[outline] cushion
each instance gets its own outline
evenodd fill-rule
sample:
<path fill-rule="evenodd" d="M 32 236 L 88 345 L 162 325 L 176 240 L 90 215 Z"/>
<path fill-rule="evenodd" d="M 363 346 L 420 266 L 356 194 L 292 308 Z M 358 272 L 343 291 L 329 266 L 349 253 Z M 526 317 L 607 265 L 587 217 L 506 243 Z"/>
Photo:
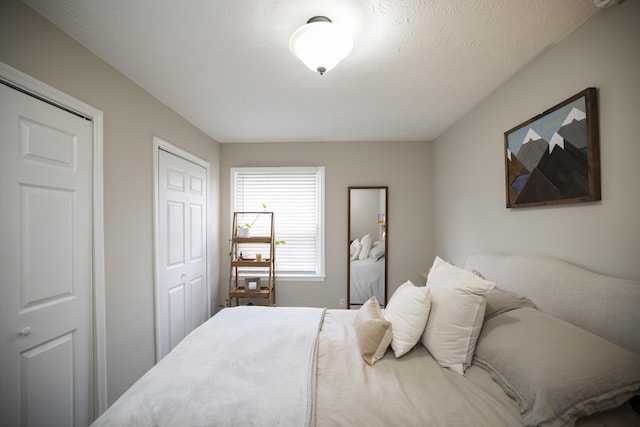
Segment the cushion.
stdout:
<path fill-rule="evenodd" d="M 447 263 L 437 256 L 427 277 L 427 285 L 432 303 L 430 316 L 424 332 L 421 338 L 422 343 L 440 365 L 463 375 L 466 368 L 471 364 L 477 340 L 481 330 L 486 306 L 485 295 L 495 287 L 495 283 L 483 279 L 471 273 Z"/>
<path fill-rule="evenodd" d="M 350 247 L 350 260 L 357 260 L 359 254 L 361 250 L 361 245 L 360 240 L 356 239 L 351 242 Z"/>
<path fill-rule="evenodd" d="M 367 234 L 360 239 L 361 246 L 362 246 L 359 254 L 357 258 L 357 259 L 364 260 L 368 258 L 372 245 L 373 242 L 370 234 Z"/>
<path fill-rule="evenodd" d="M 420 338 L 428 319 L 431 305 L 427 287 L 417 287 L 411 281 L 407 281 L 398 288 L 392 296 L 385 309 L 384 317 L 392 323 L 393 335 L 391 346 L 397 358 L 405 354 L 414 347 Z"/>
<path fill-rule="evenodd" d="M 572 425 L 577 418 L 619 406 L 640 390 L 640 356 L 560 319 L 532 308 L 525 307 L 499 315 L 485 322 L 477 347 L 475 363 L 489 372 L 492 377 L 519 406 L 524 424 L 549 427 L 556 426 Z"/>
<path fill-rule="evenodd" d="M 375 242 L 369 253 L 369 257 L 375 259 L 373 260 L 377 261 L 383 257 L 384 257 L 385 253 L 385 246 L 384 242 L 376 241 L 378 242 Z"/>
<path fill-rule="evenodd" d="M 358 311 L 354 321 L 354 325 L 362 358 L 367 364 L 372 365 L 383 358 L 392 340 L 392 323 L 384 319 L 378 302 L 376 297 L 372 296 Z"/>
<path fill-rule="evenodd" d="M 484 321 L 485 321 L 498 315 L 518 308 L 527 307 L 536 308 L 535 304 L 532 301 L 525 297 L 518 296 L 512 293 L 503 290 L 496 287 L 486 295 L 486 307 L 484 317 Z"/>

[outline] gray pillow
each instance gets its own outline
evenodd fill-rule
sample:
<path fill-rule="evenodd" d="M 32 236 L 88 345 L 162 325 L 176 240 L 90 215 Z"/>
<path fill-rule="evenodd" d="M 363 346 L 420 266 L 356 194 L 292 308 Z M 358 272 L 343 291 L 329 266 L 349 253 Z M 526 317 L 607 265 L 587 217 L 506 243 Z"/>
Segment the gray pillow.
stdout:
<path fill-rule="evenodd" d="M 528 298 L 519 296 L 496 287 L 486 295 L 486 308 L 484 318 L 485 321 L 499 315 L 518 308 L 527 307 L 536 308 L 535 304 L 530 300 Z"/>
<path fill-rule="evenodd" d="M 476 348 L 475 363 L 489 372 L 492 377 L 519 406 L 523 423 L 528 426 L 557 426 L 574 425 L 576 419 L 619 406 L 640 392 L 640 356 L 607 341 L 585 330 L 547 314 L 528 307 L 513 310 L 495 317 L 485 322 Z"/>

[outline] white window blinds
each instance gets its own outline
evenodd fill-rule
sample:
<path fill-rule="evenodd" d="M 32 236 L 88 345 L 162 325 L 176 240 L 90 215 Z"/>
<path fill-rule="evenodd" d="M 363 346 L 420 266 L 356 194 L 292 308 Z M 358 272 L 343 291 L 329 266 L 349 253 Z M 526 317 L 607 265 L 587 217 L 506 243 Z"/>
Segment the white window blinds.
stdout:
<path fill-rule="evenodd" d="M 276 246 L 276 268 L 278 279 L 311 279 L 324 277 L 324 167 L 288 168 L 284 167 L 266 168 L 231 168 L 231 211 L 273 211 L 275 219 L 275 236 L 277 241 L 287 242 Z M 268 229 L 262 230 L 268 224 L 257 221 L 252 227 L 251 235 L 269 235 Z M 251 223 L 252 217 L 248 217 L 243 221 Z M 249 247 L 245 250 L 252 251 Z"/>

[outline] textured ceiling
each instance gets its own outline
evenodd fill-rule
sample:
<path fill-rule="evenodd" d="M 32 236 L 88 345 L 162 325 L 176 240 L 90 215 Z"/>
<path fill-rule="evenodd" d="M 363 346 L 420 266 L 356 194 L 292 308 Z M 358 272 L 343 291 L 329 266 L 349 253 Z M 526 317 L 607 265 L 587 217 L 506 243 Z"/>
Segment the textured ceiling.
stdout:
<path fill-rule="evenodd" d="M 542 51 L 561 40 L 599 10 L 588 0 L 186 0 L 23 0 L 27 4 L 143 88 L 219 142 L 386 141 L 433 140 Z M 289 53 L 288 37 L 311 16 L 323 15 L 348 27 L 354 33 L 354 51 L 333 70 L 321 76 L 312 72 Z"/>

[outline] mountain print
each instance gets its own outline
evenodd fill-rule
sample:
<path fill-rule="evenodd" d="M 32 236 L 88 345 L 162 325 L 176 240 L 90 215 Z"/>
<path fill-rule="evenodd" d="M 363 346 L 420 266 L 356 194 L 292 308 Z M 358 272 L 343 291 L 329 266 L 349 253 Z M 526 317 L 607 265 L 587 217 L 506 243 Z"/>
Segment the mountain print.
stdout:
<path fill-rule="evenodd" d="M 599 200 L 599 167 L 597 171 L 597 198 L 593 198 L 589 183 L 589 165 L 587 115 L 587 94 L 579 94 L 564 105 L 536 119 L 505 134 L 506 154 L 507 207 L 561 203 L 565 200 Z"/>

